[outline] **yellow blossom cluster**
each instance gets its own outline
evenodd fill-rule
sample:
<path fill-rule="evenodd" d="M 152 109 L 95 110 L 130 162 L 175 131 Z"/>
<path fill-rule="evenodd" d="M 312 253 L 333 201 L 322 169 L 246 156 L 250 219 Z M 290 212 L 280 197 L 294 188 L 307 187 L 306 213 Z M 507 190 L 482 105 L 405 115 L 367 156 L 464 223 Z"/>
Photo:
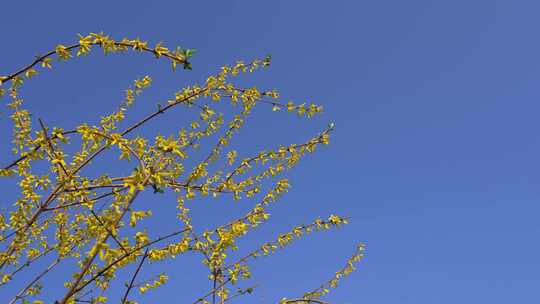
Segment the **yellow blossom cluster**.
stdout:
<path fill-rule="evenodd" d="M 145 283 L 143 286 L 139 287 L 139 291 L 142 293 L 144 293 L 151 289 L 153 289 L 157 288 L 162 285 L 166 283 L 168 279 L 168 276 L 161 274 L 156 280 L 150 283 Z"/>

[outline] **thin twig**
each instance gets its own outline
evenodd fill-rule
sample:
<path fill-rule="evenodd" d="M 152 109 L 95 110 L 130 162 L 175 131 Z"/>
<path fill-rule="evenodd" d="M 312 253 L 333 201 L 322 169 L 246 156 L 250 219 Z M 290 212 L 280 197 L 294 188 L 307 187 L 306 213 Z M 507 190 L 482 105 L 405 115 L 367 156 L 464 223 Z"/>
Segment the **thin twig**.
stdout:
<path fill-rule="evenodd" d="M 126 303 L 128 295 L 130 291 L 133 287 L 134 282 L 145 260 L 148 255 L 149 248 L 147 248 L 133 276 L 132 277 L 128 287 L 121 301 L 122 304 Z"/>
<path fill-rule="evenodd" d="M 113 232 L 109 230 L 105 223 L 103 223 L 97 214 L 92 210 L 90 210 L 91 213 L 94 217 L 99 223 L 107 232 L 113 239 L 117 244 L 124 252 L 125 253 L 127 253 L 127 251 L 125 248 L 113 233 Z"/>
<path fill-rule="evenodd" d="M 203 301 L 204 299 L 213 294 L 219 289 L 226 285 L 227 283 L 231 281 L 230 277 L 229 279 L 228 279 L 224 281 L 214 288 L 198 299 L 194 302 L 191 304 L 196 304 Z"/>
<path fill-rule="evenodd" d="M 6 76 L 2 80 L 3 83 L 6 83 L 11 80 L 25 72 L 44 60 L 46 58 L 56 54 L 55 49 L 41 56 L 37 56 L 33 62 L 22 68 L 10 75 Z M 181 60 L 177 57 L 171 55 L 167 53 L 161 55 L 172 60 L 178 61 L 179 63 L 186 64 L 190 63 L 185 59 Z M 133 45 L 127 43 L 112 41 L 116 46 L 129 47 L 133 47 Z M 80 42 L 72 45 L 65 47 L 66 50 L 71 50 L 81 46 Z M 155 50 L 147 47 L 140 47 L 141 50 L 155 54 L 156 54 Z M 88 45 L 97 46 L 95 45 L 101 46 L 101 42 L 93 42 Z"/>
<path fill-rule="evenodd" d="M 331 304 L 328 302 L 316 299 L 304 299 L 300 298 L 298 299 L 292 299 L 284 301 L 283 303 L 289 304 L 296 303 L 305 304 L 309 303 L 324 304 Z"/>
<path fill-rule="evenodd" d="M 245 293 L 250 294 L 252 293 L 254 289 L 258 287 L 258 285 L 254 285 L 252 286 L 242 290 L 238 290 L 237 293 L 231 296 L 226 299 L 223 300 L 223 302 L 226 302 L 235 298 L 247 294 Z"/>

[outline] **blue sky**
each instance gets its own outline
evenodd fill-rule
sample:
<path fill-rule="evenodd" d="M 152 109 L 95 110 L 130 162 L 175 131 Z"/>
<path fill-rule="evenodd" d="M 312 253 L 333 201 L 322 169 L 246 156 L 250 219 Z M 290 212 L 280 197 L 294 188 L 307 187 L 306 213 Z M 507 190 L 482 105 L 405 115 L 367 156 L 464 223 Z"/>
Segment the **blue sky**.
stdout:
<path fill-rule="evenodd" d="M 28 107 L 49 124 L 69 128 L 85 121 L 94 121 L 117 105 L 124 88 L 134 79 L 149 74 L 154 78 L 154 86 L 142 100 L 152 109 L 157 101 L 166 99 L 177 89 L 192 82 L 200 82 L 224 64 L 273 54 L 273 67 L 250 80 L 261 88 L 279 88 L 282 97 L 324 104 L 325 114 L 310 121 L 301 121 L 282 113 L 258 111 L 238 137 L 237 147 L 249 153 L 281 143 L 301 142 L 334 121 L 336 128 L 331 145 L 312 155 L 287 175 L 294 187 L 272 211 L 273 221 L 242 241 L 246 248 L 298 223 L 334 213 L 351 216 L 351 224 L 339 230 L 318 235 L 301 241 L 273 257 L 254 263 L 254 282 L 260 284 L 254 294 L 237 303 L 275 303 L 280 297 L 297 297 L 333 274 L 360 241 L 367 243 L 367 258 L 327 299 L 333 303 L 531 303 L 540 301 L 538 286 L 540 282 L 538 205 L 540 174 L 539 106 L 540 46 L 538 39 L 538 1 L 458 1 L 177 1 L 93 1 L 83 2 L 69 1 L 10 1 L 0 5 L 2 40 L 0 74 L 8 74 L 58 44 L 76 41 L 76 34 L 103 31 L 116 38 L 134 37 L 197 49 L 192 71 L 171 72 L 168 64 L 146 56 L 94 55 L 62 65 L 28 83 L 23 92 Z M 194 256 L 167 265 L 172 283 L 140 299 L 142 303 L 187 303 L 209 289 Z M 223 212 L 248 208 L 233 202 L 216 204 L 209 201 L 195 208 L 202 224 L 220 220 Z M 180 125 L 184 114 L 179 110 L 148 129 L 172 130 Z M 3 138 L 9 138 L 8 121 L 4 115 L 0 120 Z M 14 290 L 0 289 L 0 298 L 10 297 Z M 142 203 L 157 203 L 150 195 Z M 148 267 L 148 277 L 160 267 Z M 8 156 L 9 147 L 4 144 L 1 149 Z M 146 113 L 143 106 L 134 115 Z M 61 279 L 57 273 L 50 280 Z"/>

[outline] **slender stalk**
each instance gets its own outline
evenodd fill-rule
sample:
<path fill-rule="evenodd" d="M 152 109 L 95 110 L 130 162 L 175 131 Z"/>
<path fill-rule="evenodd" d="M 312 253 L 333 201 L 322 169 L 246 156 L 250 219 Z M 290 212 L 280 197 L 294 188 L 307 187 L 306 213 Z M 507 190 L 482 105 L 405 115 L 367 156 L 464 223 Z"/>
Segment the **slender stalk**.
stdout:
<path fill-rule="evenodd" d="M 135 280 L 138 274 L 141 269 L 144 262 L 148 255 L 149 248 L 147 248 L 133 276 L 132 277 L 128 287 L 121 301 L 122 304 L 126 303 L 129 293 L 133 287 L 134 283 Z"/>
<path fill-rule="evenodd" d="M 9 304 L 13 304 L 18 300 L 22 298 L 24 294 L 30 288 L 39 280 L 55 267 L 55 266 L 59 264 L 62 259 L 59 256 L 58 258 L 54 260 L 51 264 L 36 277 L 28 284 L 22 289 L 18 292 L 16 296 L 9 302 Z"/>
<path fill-rule="evenodd" d="M 14 73 L 9 75 L 2 79 L 2 82 L 5 83 L 12 80 L 16 77 L 24 73 L 32 68 L 36 65 L 41 62 L 48 57 L 52 56 L 57 53 L 54 49 L 41 56 L 37 56 L 35 60 L 26 66 L 23 67 Z M 189 62 L 185 59 L 181 59 L 177 57 L 167 53 L 161 55 L 175 61 L 176 61 L 182 64 L 188 64 Z M 133 45 L 131 44 L 121 42 L 113 41 L 114 45 L 124 47 L 133 47 Z M 155 50 L 147 47 L 141 47 L 140 49 L 143 51 L 152 53 L 155 55 L 157 54 Z M 80 42 L 66 47 L 66 50 L 70 50 L 75 49 L 81 46 Z M 101 46 L 101 42 L 93 42 L 89 45 L 96 46 Z"/>

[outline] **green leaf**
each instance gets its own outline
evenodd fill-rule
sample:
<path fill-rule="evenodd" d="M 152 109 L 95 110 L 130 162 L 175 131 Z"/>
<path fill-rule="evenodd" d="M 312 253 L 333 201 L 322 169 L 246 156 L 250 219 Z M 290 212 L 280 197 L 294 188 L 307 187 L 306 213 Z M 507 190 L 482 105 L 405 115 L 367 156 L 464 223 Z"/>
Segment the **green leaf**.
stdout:
<path fill-rule="evenodd" d="M 184 54 L 186 58 L 186 59 L 191 57 L 195 54 L 196 50 L 194 49 L 186 49 L 184 52 Z"/>

